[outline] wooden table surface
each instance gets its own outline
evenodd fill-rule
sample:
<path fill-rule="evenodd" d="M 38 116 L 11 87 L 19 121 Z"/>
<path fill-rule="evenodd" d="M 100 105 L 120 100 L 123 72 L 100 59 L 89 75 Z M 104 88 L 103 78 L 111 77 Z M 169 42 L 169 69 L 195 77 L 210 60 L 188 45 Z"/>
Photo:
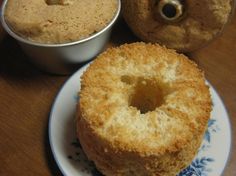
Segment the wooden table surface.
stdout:
<path fill-rule="evenodd" d="M 68 78 L 68 76 L 57 76 L 49 75 L 40 71 L 28 62 L 26 57 L 13 39 L 7 37 L 0 43 L 0 137 L 0 175 L 8 176 L 25 175 L 40 175 L 44 176 L 55 175 L 61 175 L 53 159 L 50 149 L 48 138 L 48 122 L 50 109 L 54 99 L 59 89 Z M 189 54 L 192 59 L 196 61 L 205 72 L 207 78 L 216 89 L 222 98 L 228 110 L 230 117 L 233 135 L 231 156 L 224 173 L 225 176 L 236 176 L 236 95 L 236 15 L 227 27 L 222 36 L 215 40 L 206 47 L 196 52 Z M 134 37 L 121 19 L 115 26 L 109 46 L 114 45 L 118 45 L 128 42 L 137 41 L 138 39 Z"/>

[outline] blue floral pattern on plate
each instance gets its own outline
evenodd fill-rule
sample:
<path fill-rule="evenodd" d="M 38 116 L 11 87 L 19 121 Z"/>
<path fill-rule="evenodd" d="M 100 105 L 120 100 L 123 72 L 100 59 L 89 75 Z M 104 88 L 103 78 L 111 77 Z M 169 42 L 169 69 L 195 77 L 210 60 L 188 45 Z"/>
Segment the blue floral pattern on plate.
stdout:
<path fill-rule="evenodd" d="M 212 162 L 214 162 L 214 158 L 204 156 L 200 158 L 198 157 L 197 156 L 187 168 L 180 172 L 178 176 L 207 176 L 207 173 L 212 171 L 212 169 L 208 167 L 208 164 Z M 198 152 L 198 153 L 208 150 L 211 146 L 211 136 L 219 130 L 219 128 L 216 124 L 216 120 L 214 119 L 210 119 L 208 122 L 208 127 L 205 133 L 203 142 Z"/>
<path fill-rule="evenodd" d="M 178 176 L 207 176 L 207 173 L 212 171 L 212 168 L 209 167 L 208 164 L 214 162 L 214 158 L 206 156 L 202 156 L 204 157 L 197 157 L 192 161 L 191 165 L 190 165 L 179 173 Z M 76 139 L 70 144 L 74 147 L 77 148 L 75 153 L 72 155 L 68 155 L 68 158 L 80 163 L 82 162 L 84 166 L 83 172 L 85 172 L 93 176 L 101 176 L 102 174 L 96 169 L 94 164 L 86 158 L 85 154 L 84 153 L 78 140 Z M 208 127 L 205 133 L 203 141 L 198 153 L 208 150 L 211 146 L 211 137 L 220 130 L 216 123 L 216 119 L 210 119 L 208 122 Z M 78 96 L 77 98 L 74 99 L 78 99 Z"/>

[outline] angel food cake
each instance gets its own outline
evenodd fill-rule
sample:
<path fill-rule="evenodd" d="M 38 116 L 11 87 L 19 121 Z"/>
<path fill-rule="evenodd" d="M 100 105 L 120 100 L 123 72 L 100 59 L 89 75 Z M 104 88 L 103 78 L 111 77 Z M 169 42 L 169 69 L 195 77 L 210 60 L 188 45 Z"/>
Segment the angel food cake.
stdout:
<path fill-rule="evenodd" d="M 135 44 L 126 44 L 120 47 L 109 49 L 98 57 L 89 67 L 83 75 L 81 81 L 80 100 L 78 104 L 77 130 L 77 134 L 81 144 L 89 159 L 93 161 L 98 169 L 105 175 L 111 176 L 126 176 L 130 175 L 139 176 L 174 176 L 191 163 L 201 143 L 203 135 L 206 129 L 211 110 L 211 99 L 208 86 L 205 85 L 205 81 L 203 73 L 194 62 L 191 61 L 185 56 L 155 44 L 133 43 Z"/>
<path fill-rule="evenodd" d="M 189 52 L 198 49 L 213 39 L 222 31 L 224 27 L 228 22 L 233 10 L 234 3 L 233 0 L 184 0 L 179 1 L 163 0 L 149 0 L 151 1 L 143 0 L 136 1 L 134 0 L 122 0 L 122 7 L 123 15 L 127 23 L 134 33 L 144 41 L 153 42 L 157 42 L 170 48 L 172 48 L 182 52 Z M 177 3 L 182 4 L 183 11 L 181 16 L 175 21 L 170 21 L 163 19 L 160 15 L 160 10 L 158 4 L 161 4 L 165 2 L 167 6 L 172 3 Z M 166 13 L 171 13 L 170 11 L 175 14 L 179 9 L 179 7 L 177 8 L 172 6 L 175 10 L 171 9 Z"/>
<path fill-rule="evenodd" d="M 117 10 L 118 5 L 118 0 L 48 0 L 8 0 L 5 11 L 5 18 L 7 23 L 14 32 L 20 36 L 26 39 L 40 43 L 56 44 L 61 43 L 66 43 L 79 40 L 87 37 L 101 30 L 108 25 L 113 18 Z"/>

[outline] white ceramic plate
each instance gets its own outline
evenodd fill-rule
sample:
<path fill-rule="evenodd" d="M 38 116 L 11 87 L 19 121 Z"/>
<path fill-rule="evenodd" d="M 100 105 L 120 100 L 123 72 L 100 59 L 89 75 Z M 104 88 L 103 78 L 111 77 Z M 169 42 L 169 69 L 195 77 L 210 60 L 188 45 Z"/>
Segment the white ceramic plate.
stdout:
<path fill-rule="evenodd" d="M 63 86 L 56 98 L 51 111 L 49 123 L 49 139 L 53 155 L 63 175 L 70 176 L 96 176 L 101 175 L 96 169 L 92 163 L 88 161 L 81 148 L 80 144 L 76 139 L 75 114 L 78 98 L 77 94 L 80 89 L 80 78 L 87 67 L 86 65 L 75 73 Z M 207 130 L 200 149 L 196 157 L 193 161 L 191 165 L 180 173 L 179 176 L 220 176 L 223 172 L 229 156 L 231 143 L 231 132 L 229 120 L 225 107 L 216 91 L 210 85 L 210 90 L 212 95 L 214 107 L 209 121 Z"/>

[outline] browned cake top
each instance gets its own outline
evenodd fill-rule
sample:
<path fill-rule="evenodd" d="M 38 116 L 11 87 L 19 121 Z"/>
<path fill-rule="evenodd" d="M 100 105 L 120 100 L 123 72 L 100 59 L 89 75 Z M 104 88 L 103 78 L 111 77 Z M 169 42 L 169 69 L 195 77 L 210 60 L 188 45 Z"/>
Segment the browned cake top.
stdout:
<path fill-rule="evenodd" d="M 53 0 L 32 0 L 8 0 L 5 13 L 5 17 L 8 24 L 12 29 L 15 32 L 19 35 L 29 40 L 35 41 L 41 43 L 65 43 L 82 39 L 87 37 L 94 33 L 98 32 L 102 29 L 111 21 L 114 16 L 117 9 L 117 0 Z M 57 4 L 48 4 L 49 1 Z"/>
<path fill-rule="evenodd" d="M 149 155 L 154 154 L 159 154 L 171 151 L 178 151 L 196 136 L 202 136 L 206 127 L 210 115 L 211 107 L 211 100 L 209 90 L 205 83 L 204 75 L 197 67 L 197 65 L 184 56 L 173 51 L 157 45 L 140 43 L 122 45 L 123 47 L 109 49 L 98 57 L 89 67 L 82 77 L 82 85 L 80 95 L 80 113 L 79 122 L 90 129 L 104 141 L 118 150 L 131 151 Z"/>

